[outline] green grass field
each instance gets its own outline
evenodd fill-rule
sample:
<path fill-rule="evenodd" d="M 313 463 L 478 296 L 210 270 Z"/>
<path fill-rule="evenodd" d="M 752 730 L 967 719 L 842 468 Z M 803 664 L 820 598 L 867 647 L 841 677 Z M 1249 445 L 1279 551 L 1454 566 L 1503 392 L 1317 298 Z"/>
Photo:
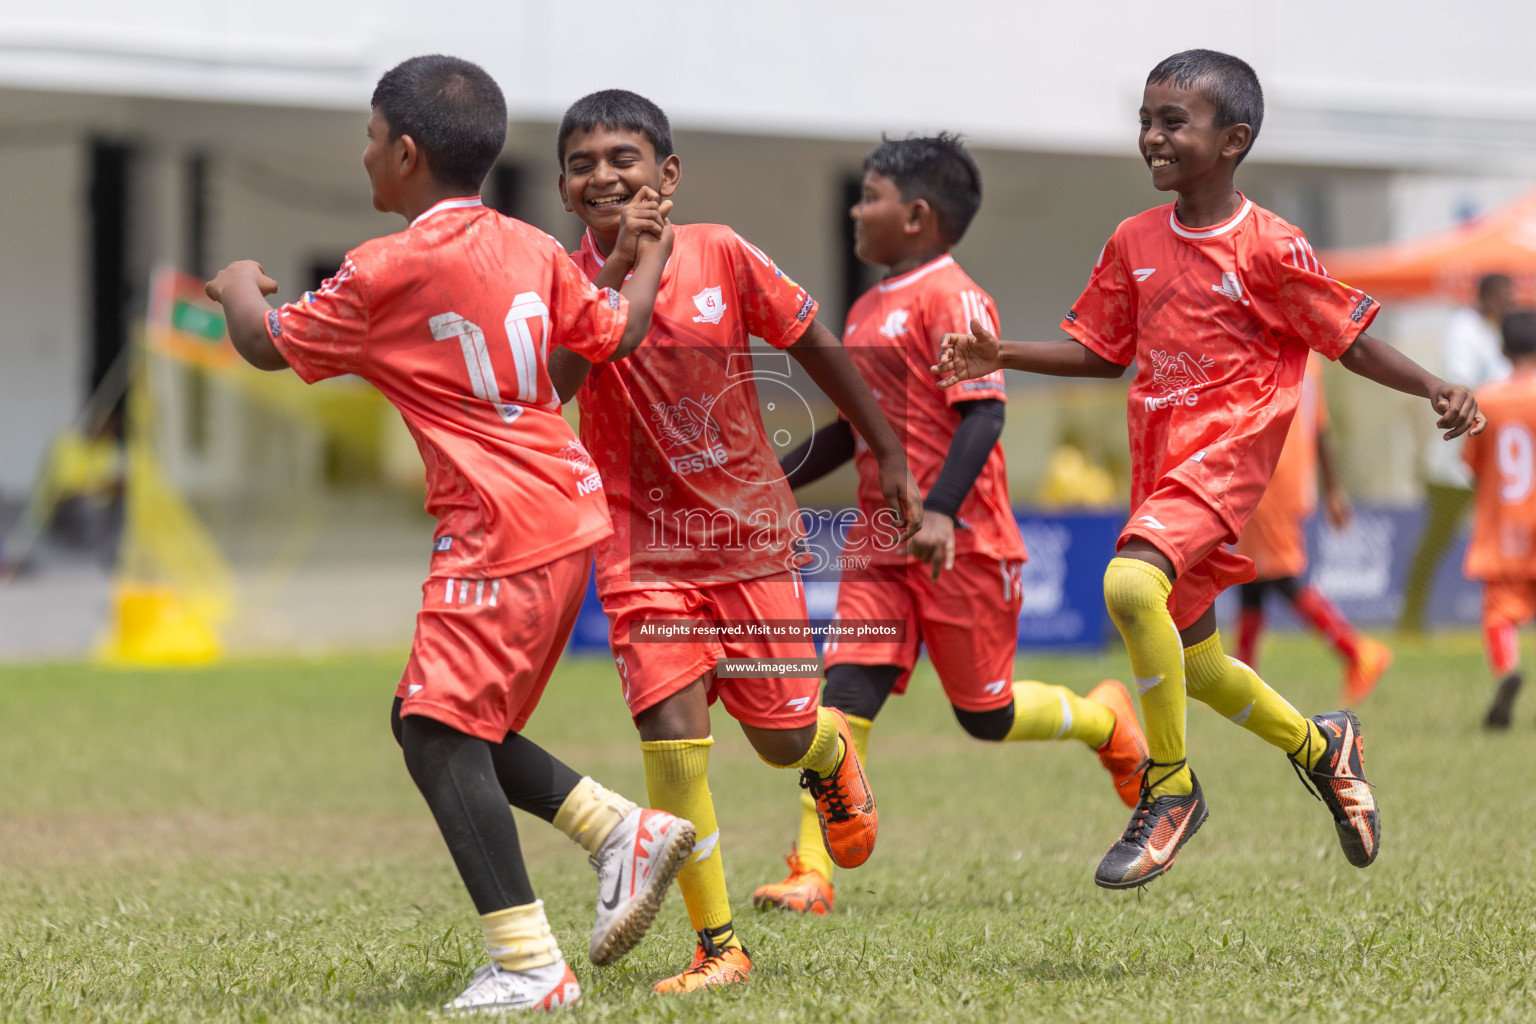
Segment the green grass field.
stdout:
<path fill-rule="evenodd" d="M 797 810 L 795 777 L 760 764 L 721 711 L 712 775 L 737 923 L 757 964 L 749 987 L 685 998 L 654 996 L 649 982 L 684 966 L 693 941 L 675 892 L 650 935 L 618 968 L 597 970 L 584 961 L 595 879 L 580 851 L 540 821 L 520 817 L 532 875 L 585 991 L 571 1021 L 1233 1021 L 1266 1020 L 1516 1021 L 1536 1018 L 1536 806 L 1536 699 L 1528 698 L 1510 736 L 1487 737 L 1476 728 L 1490 684 L 1473 636 L 1407 649 L 1363 713 L 1369 769 L 1383 807 L 1384 854 L 1365 872 L 1346 865 L 1324 808 L 1301 788 L 1281 755 L 1199 705 L 1190 705 L 1190 748 L 1213 811 L 1170 875 L 1142 892 L 1110 893 L 1092 885 L 1092 868 L 1128 818 L 1092 754 L 1075 744 L 984 746 L 959 733 L 929 672 L 885 711 L 873 736 L 870 774 L 883 810 L 880 849 L 865 869 L 841 875 L 836 916 L 809 920 L 752 911 L 751 889 L 780 877 Z M 386 712 L 401 658 L 240 664 L 207 671 L 133 674 L 66 665 L 0 669 L 0 1019 L 7 1021 L 420 1021 L 459 990 L 484 953 L 473 911 L 389 735 Z M 645 791 L 639 755 L 608 661 L 567 661 L 528 731 L 574 765 L 637 797 Z M 1269 645 L 1265 672 L 1304 711 L 1333 708 L 1339 671 L 1319 645 L 1283 636 Z M 1019 674 L 1086 687 L 1128 669 L 1120 652 L 1103 659 L 1028 659 Z"/>

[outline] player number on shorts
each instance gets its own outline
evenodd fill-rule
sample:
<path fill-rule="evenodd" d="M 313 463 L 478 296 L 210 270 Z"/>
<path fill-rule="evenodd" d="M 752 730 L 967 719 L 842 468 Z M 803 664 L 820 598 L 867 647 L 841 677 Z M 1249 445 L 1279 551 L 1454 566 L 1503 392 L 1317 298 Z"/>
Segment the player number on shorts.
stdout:
<path fill-rule="evenodd" d="M 539 371 L 546 357 L 545 344 L 549 330 L 549 311 L 541 297 L 535 292 L 524 292 L 516 296 L 504 320 L 504 329 L 514 366 L 516 381 L 515 402 L 532 403 L 538 401 Z M 440 341 L 459 339 L 472 390 L 475 396 L 493 405 L 506 423 L 512 422 L 522 411 L 520 406 L 508 403 L 503 398 L 484 331 L 480 326 L 452 311 L 430 317 L 429 325 L 433 338 Z M 536 340 L 531 323 L 538 319 L 541 329 Z"/>
<path fill-rule="evenodd" d="M 1509 424 L 1500 428 L 1495 441 L 1499 470 L 1501 475 L 1500 498 L 1505 504 L 1514 504 L 1524 501 L 1536 484 L 1536 444 L 1529 429 L 1521 424 Z"/>

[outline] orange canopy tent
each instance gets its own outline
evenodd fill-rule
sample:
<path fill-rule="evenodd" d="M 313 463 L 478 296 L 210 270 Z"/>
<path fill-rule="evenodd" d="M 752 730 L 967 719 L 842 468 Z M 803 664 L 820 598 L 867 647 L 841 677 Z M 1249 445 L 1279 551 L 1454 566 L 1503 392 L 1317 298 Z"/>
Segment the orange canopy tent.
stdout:
<path fill-rule="evenodd" d="M 1487 273 L 1505 273 L 1515 280 L 1516 291 L 1527 297 L 1536 296 L 1536 189 L 1512 202 L 1453 229 L 1406 242 L 1356 249 L 1330 251 L 1318 255 L 1331 277 L 1378 298 L 1437 300 L 1460 304 L 1474 302 L 1477 280 Z"/>

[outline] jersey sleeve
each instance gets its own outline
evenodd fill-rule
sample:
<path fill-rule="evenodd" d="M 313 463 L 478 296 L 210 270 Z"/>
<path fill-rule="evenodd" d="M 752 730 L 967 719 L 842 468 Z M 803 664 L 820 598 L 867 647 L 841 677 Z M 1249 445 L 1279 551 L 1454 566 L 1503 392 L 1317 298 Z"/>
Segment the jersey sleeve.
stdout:
<path fill-rule="evenodd" d="M 1275 314 L 1280 322 L 1274 326 L 1332 360 L 1340 358 L 1374 319 L 1381 306 L 1368 295 L 1331 278 L 1317 260 L 1305 238 L 1298 235 L 1288 240 L 1279 257 Z"/>
<path fill-rule="evenodd" d="M 362 374 L 365 365 L 368 328 L 368 307 L 365 284 L 352 257 L 348 255 L 336 273 L 317 289 L 268 313 L 265 323 L 268 335 L 289 366 L 307 383 L 348 374 Z"/>
<path fill-rule="evenodd" d="M 552 239 L 551 256 L 553 265 L 551 289 L 551 329 L 553 344 L 562 346 L 592 362 L 606 361 L 618 347 L 628 321 L 629 303 L 617 290 L 596 288 L 557 242 Z"/>
<path fill-rule="evenodd" d="M 749 333 L 761 338 L 776 348 L 786 348 L 798 341 L 815 315 L 819 305 L 808 293 L 780 270 L 768 256 L 735 233 L 724 242 L 730 248 L 737 296 L 742 305 L 742 319 Z"/>
<path fill-rule="evenodd" d="M 1085 290 L 1063 319 L 1061 326 L 1069 335 L 1100 356 L 1120 366 L 1127 366 L 1135 359 L 1136 337 L 1132 295 L 1128 279 L 1118 254 L 1117 231 L 1105 244 Z"/>
<path fill-rule="evenodd" d="M 918 363 L 925 366 L 936 361 L 944 334 L 970 334 L 972 319 L 977 320 L 995 336 L 1000 336 L 999 318 L 992 297 L 966 281 L 960 288 L 935 288 L 925 295 L 923 306 L 923 335 L 927 345 Z M 984 399 L 1006 400 L 1006 388 L 1002 371 L 998 370 L 979 378 L 965 381 L 956 386 L 938 390 L 947 405 Z"/>

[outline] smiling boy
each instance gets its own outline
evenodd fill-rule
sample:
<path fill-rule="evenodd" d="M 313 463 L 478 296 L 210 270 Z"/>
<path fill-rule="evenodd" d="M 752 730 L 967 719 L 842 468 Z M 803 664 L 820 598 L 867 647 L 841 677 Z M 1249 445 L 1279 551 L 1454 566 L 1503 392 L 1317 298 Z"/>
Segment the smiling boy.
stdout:
<path fill-rule="evenodd" d="M 885 508 L 899 535 L 916 529 L 923 512 L 901 445 L 836 338 L 818 322 L 816 302 L 757 249 L 723 225 L 676 225 L 674 249 L 662 278 L 651 332 L 622 370 L 562 352 L 550 364 L 562 398 L 579 392 L 581 435 L 605 481 L 616 532 L 597 548 L 597 588 L 610 622 L 610 642 L 641 744 L 651 800 L 660 808 L 678 808 L 699 830 L 698 848 L 678 879 L 698 941 L 690 968 L 657 984 L 658 991 L 679 992 L 746 981 L 752 964 L 733 927 L 707 770 L 711 736 L 709 706 L 718 697 L 764 761 L 797 770 L 816 805 L 820 834 L 834 862 L 851 868 L 871 853 L 878 827 L 875 806 L 844 716 L 818 704 L 818 669 L 781 677 L 730 678 L 716 670 L 724 657 L 815 662 L 815 649 L 807 638 L 763 639 L 730 633 L 759 623 L 806 623 L 798 514 L 761 421 L 748 338 L 788 352 L 869 440 Z M 680 187 L 681 169 L 665 114 L 651 101 L 622 89 L 584 96 L 566 112 L 558 134 L 561 198 L 588 228 L 574 259 L 599 285 L 617 286 L 631 270 L 637 239 L 659 227 L 645 203 L 670 200 Z M 648 643 L 646 633 L 679 620 L 716 621 L 720 634 Z"/>
<path fill-rule="evenodd" d="M 1130 824 L 1099 863 L 1094 880 L 1107 889 L 1140 886 L 1164 873 L 1209 813 L 1201 788 L 1185 759 L 1186 692 L 1284 751 L 1330 810 L 1344 854 L 1355 867 L 1369 866 L 1379 853 L 1380 821 L 1374 796 L 1364 776 L 1360 722 L 1347 709 L 1305 718 L 1244 664 L 1224 654 L 1211 606 L 1221 589 L 1256 578 L 1252 562 L 1229 551 L 1264 493 L 1295 410 L 1310 348 L 1381 384 L 1428 400 L 1448 438 L 1481 429 L 1472 395 L 1439 379 L 1364 331 L 1380 309 L 1374 299 L 1327 276 L 1300 230 L 1249 201 L 1232 182 L 1258 133 L 1263 118 L 1263 94 L 1252 68 L 1234 56 L 1193 49 L 1161 61 L 1148 75 L 1140 115 L 1139 148 L 1157 190 L 1177 192 L 1178 201 L 1125 220 L 1106 243 L 1084 293 L 1061 322 L 1071 341 L 1000 343 L 983 322 L 972 322 L 972 334 L 951 336 L 935 370 L 945 387 L 1004 367 L 1060 376 L 1118 377 L 1135 360 L 1139 370 L 1129 392 L 1128 421 L 1133 470 L 1132 513 L 1104 579 L 1106 603 L 1131 655 L 1152 759 Z"/>
<path fill-rule="evenodd" d="M 382 76 L 373 95 L 363 161 L 377 210 L 404 216 L 404 230 L 360 244 L 318 290 L 273 310 L 264 298 L 279 288 L 254 261 L 234 262 L 205 287 L 223 305 L 234 348 L 260 370 L 291 369 L 308 383 L 349 373 L 369 381 L 396 407 L 416 440 L 427 469 L 427 509 L 438 521 L 410 658 L 397 688 L 390 719 L 410 774 L 428 805 L 478 912 L 491 960 L 445 1009 L 450 1015 L 548 1009 L 580 1001 L 580 984 L 561 954 L 522 858 L 512 806 L 551 822 L 584 848 L 599 873 L 599 894 L 588 956 L 598 965 L 615 962 L 643 935 L 695 839 L 693 825 L 666 812 L 645 810 L 577 773 L 522 734 L 574 627 L 597 541 L 611 532 L 600 481 L 586 469 L 586 456 L 560 412 L 543 356 L 553 346 L 568 346 L 595 360 L 623 358 L 643 340 L 670 237 L 648 242 L 625 294 L 593 288 L 550 235 L 485 208 L 479 187 L 504 144 L 507 122 L 504 95 L 482 67 L 455 57 L 433 55 L 408 59 Z"/>

